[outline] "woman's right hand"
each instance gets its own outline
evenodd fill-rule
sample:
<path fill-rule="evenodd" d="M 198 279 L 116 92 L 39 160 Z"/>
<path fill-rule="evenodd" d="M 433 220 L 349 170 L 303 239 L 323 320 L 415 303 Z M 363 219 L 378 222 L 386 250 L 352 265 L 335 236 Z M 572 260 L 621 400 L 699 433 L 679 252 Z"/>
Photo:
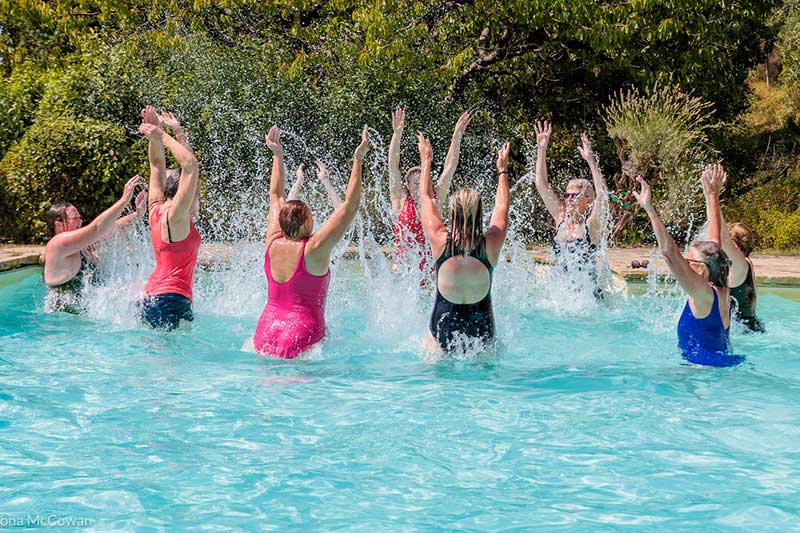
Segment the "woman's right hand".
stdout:
<path fill-rule="evenodd" d="M 280 141 L 280 129 L 276 126 L 272 126 L 266 136 L 266 144 L 268 148 L 272 151 L 275 156 L 283 156 L 283 147 Z"/>
<path fill-rule="evenodd" d="M 510 143 L 506 142 L 499 150 L 498 153 L 497 164 L 496 162 L 498 173 L 506 172 L 507 174 L 508 168 L 508 159 L 510 151 Z"/>
<path fill-rule="evenodd" d="M 354 158 L 359 160 L 363 160 L 370 148 L 370 146 L 366 126 L 362 132 L 361 142 L 355 150 L 354 154 Z"/>
<path fill-rule="evenodd" d="M 133 192 L 139 184 L 140 180 L 139 174 L 135 175 L 127 181 L 124 187 L 123 193 L 120 199 L 124 201 L 127 204 L 131 199 L 133 195 Z"/>
<path fill-rule="evenodd" d="M 326 168 L 321 160 L 317 159 L 316 161 L 317 171 L 317 176 L 320 182 L 325 183 L 329 182 L 326 173 Z"/>
<path fill-rule="evenodd" d="M 151 141 L 158 141 L 161 139 L 164 132 L 161 128 L 148 122 L 143 122 L 138 128 L 140 133 L 141 133 Z"/>
<path fill-rule="evenodd" d="M 420 158 L 422 163 L 431 163 L 432 159 L 432 147 L 430 141 L 425 137 L 423 133 L 419 132 L 418 137 L 418 146 L 420 154 Z"/>
<path fill-rule="evenodd" d="M 714 164 L 706 167 L 701 176 L 701 182 L 704 194 L 707 197 L 720 194 L 726 180 L 727 174 L 721 164 Z"/>
<path fill-rule="evenodd" d="M 392 113 L 392 125 L 394 133 L 402 133 L 403 127 L 404 129 L 405 112 L 404 108 L 397 107 Z"/>
<path fill-rule="evenodd" d="M 632 193 L 636 199 L 640 206 L 646 210 L 652 209 L 651 194 L 651 190 L 649 185 L 641 176 L 637 176 L 636 180 L 641 186 L 640 192 L 632 191 Z"/>
<path fill-rule="evenodd" d="M 537 121 L 534 127 L 537 143 L 538 149 L 545 149 L 549 142 L 552 130 L 552 127 L 550 121 Z"/>
<path fill-rule="evenodd" d="M 295 172 L 296 176 L 296 179 L 301 182 L 303 181 L 305 176 L 304 174 L 305 166 L 304 168 L 304 163 L 300 163 Z"/>

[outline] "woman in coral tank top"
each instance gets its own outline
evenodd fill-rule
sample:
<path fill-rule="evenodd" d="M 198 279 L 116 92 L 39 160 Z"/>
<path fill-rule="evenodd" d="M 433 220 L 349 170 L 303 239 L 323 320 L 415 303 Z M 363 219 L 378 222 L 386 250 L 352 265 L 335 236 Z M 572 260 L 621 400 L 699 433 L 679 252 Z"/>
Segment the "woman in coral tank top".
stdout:
<path fill-rule="evenodd" d="M 198 196 L 198 164 L 178 121 L 170 112 L 159 116 L 153 107 L 147 107 L 141 111 L 143 120 L 139 131 L 149 139 L 149 155 L 151 171 L 148 195 L 150 233 L 156 261 L 156 266 L 145 287 L 146 296 L 140 304 L 142 319 L 154 328 L 171 330 L 179 326 L 182 320 L 193 321 L 192 306 L 193 279 L 201 238 L 191 219 Z M 164 146 L 169 149 L 181 167 L 167 172 Z M 170 128 L 177 138 L 172 137 L 162 130 L 162 125 Z"/>
<path fill-rule="evenodd" d="M 265 142 L 273 153 L 273 164 L 270 182 L 270 197 L 264 268 L 268 283 L 268 300 L 258 322 L 253 339 L 255 349 L 261 354 L 283 358 L 294 358 L 322 340 L 325 334 L 325 303 L 330 275 L 329 265 L 331 253 L 357 214 L 361 197 L 362 162 L 369 149 L 366 128 L 362 133 L 362 139 L 354 154 L 353 166 L 344 201 L 314 234 L 313 217 L 308 205 L 298 200 L 286 200 L 284 194 L 284 161 L 279 128 L 272 126 Z"/>

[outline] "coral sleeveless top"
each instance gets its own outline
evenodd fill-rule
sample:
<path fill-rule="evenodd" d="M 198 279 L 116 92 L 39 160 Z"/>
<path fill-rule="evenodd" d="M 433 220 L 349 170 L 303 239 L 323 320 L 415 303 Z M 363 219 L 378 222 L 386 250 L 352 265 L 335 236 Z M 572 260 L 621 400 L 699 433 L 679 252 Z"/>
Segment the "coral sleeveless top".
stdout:
<path fill-rule="evenodd" d="M 197 261 L 201 238 L 194 224 L 190 221 L 190 233 L 185 239 L 178 242 L 164 242 L 161 237 L 161 217 L 167 216 L 162 204 L 151 211 L 149 223 L 151 240 L 155 254 L 156 264 L 155 270 L 150 276 L 144 290 L 148 296 L 171 293 L 182 295 L 192 301 L 193 277 Z"/>
<path fill-rule="evenodd" d="M 284 358 L 294 358 L 321 340 L 325 334 L 325 304 L 330 278 L 330 270 L 323 276 L 313 275 L 306 270 L 304 256 L 307 241 L 303 242 L 297 265 L 291 277 L 286 282 L 278 282 L 272 277 L 270 265 L 270 250 L 275 238 L 266 249 L 264 268 L 268 283 L 268 300 L 258 322 L 253 339 L 255 348 L 259 353 Z"/>

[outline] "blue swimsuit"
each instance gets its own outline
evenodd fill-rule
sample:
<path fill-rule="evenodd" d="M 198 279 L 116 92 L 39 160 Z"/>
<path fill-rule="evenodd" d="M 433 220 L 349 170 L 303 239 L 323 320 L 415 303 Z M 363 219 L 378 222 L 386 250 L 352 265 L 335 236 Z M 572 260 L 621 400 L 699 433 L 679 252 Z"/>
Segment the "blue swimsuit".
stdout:
<path fill-rule="evenodd" d="M 725 367 L 737 365 L 744 360 L 744 356 L 729 354 L 729 330 L 724 326 L 721 316 L 717 291 L 712 287 L 714 300 L 709 315 L 701 319 L 696 318 L 693 314 L 688 301 L 678 322 L 678 344 L 684 359 L 694 364 L 708 366 Z"/>

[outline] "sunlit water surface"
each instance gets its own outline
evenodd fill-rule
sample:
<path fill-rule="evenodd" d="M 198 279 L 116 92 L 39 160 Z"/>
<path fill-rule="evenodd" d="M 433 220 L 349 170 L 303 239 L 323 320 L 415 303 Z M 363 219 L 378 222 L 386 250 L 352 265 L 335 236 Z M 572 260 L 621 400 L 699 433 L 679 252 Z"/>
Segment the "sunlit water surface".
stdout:
<path fill-rule="evenodd" d="M 44 289 L 39 268 L 0 275 L 0 516 L 50 515 L 89 518 L 97 529 L 202 525 L 217 528 L 308 526 L 376 531 L 387 528 L 614 530 L 622 526 L 667 530 L 694 528 L 786 531 L 800 523 L 800 305 L 797 291 L 761 290 L 758 309 L 768 328 L 767 335 L 746 335 L 734 327 L 734 351 L 748 355 L 746 364 L 730 369 L 698 369 L 682 366 L 676 348 L 675 325 L 682 301 L 675 291 L 651 286 L 599 305 L 548 291 L 533 266 L 497 267 L 494 291 L 498 334 L 504 345 L 499 355 L 436 360 L 419 352 L 433 299 L 413 282 L 386 287 L 387 268 L 380 263 L 336 261 L 328 306 L 328 339 L 307 360 L 270 360 L 245 350 L 266 296 L 262 244 L 242 247 L 236 254 L 243 268 L 210 267 L 198 272 L 195 321 L 189 330 L 163 334 L 142 327 L 133 319 L 136 280 L 141 283 L 151 265 L 127 264 L 124 275 L 92 290 L 94 300 L 84 316 L 43 312 Z"/>

